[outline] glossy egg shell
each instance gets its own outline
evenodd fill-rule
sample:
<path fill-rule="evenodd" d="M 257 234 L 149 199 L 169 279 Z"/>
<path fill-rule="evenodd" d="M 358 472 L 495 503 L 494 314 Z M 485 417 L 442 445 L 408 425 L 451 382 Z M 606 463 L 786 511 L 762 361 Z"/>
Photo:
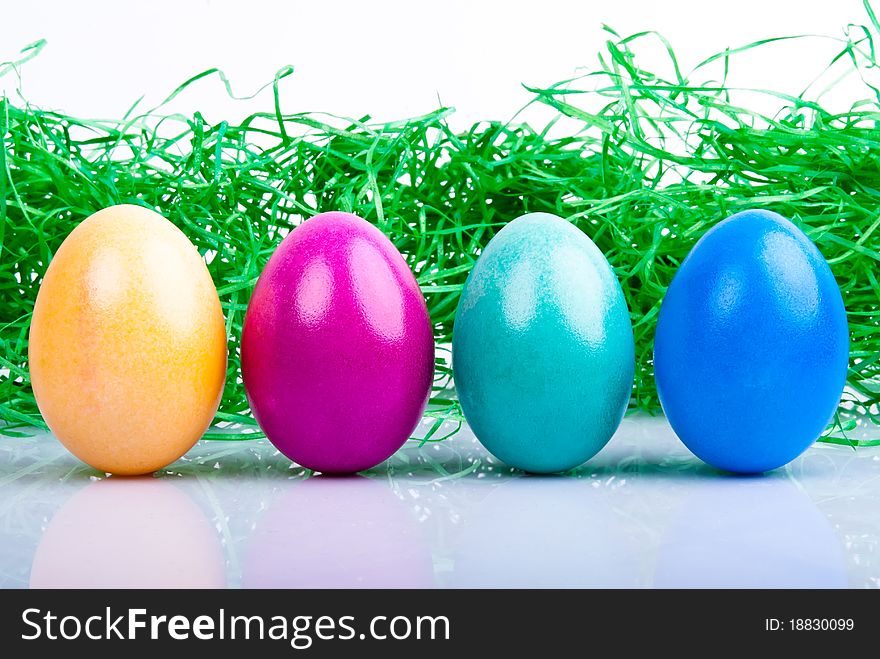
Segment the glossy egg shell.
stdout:
<path fill-rule="evenodd" d="M 701 459 L 721 469 L 734 472 L 757 473 L 780 467 L 797 457 L 819 436 L 836 411 L 845 383 L 848 361 L 848 334 L 846 314 L 840 291 L 828 264 L 808 237 L 792 223 L 772 211 L 754 210 L 735 214 L 706 233 L 683 261 L 663 300 L 656 331 L 654 353 L 656 382 L 663 409 L 678 437 Z"/>
<path fill-rule="evenodd" d="M 63 242 L 48 267 L 37 297 L 29 337 L 29 364 L 31 380 L 40 411 L 51 430 L 74 455 L 99 470 L 124 475 L 149 473 L 168 465 L 189 450 L 210 424 L 219 404 L 226 372 L 226 339 L 224 319 L 216 289 L 200 254 L 182 232 L 159 214 L 137 205 L 118 205 L 97 212 L 78 225 Z"/>
<path fill-rule="evenodd" d="M 490 452 L 509 465 L 529 471 L 547 473 L 572 469 L 590 458 L 606 444 L 620 423 L 631 395 L 634 367 L 634 345 L 630 317 L 620 285 L 603 254 L 580 229 L 556 216 L 533 212 L 509 223 L 490 241 L 467 279 L 456 315 L 453 340 L 453 360 L 455 384 L 464 413 L 476 436 Z"/>
<path fill-rule="evenodd" d="M 253 412 L 265 434 L 279 450 L 296 463 L 321 472 L 350 473 L 370 468 L 388 458 L 404 443 L 419 422 L 429 395 L 433 377 L 433 335 L 426 303 L 410 269 L 399 252 L 381 231 L 356 215 L 330 211 L 307 220 L 288 235 L 274 252 L 257 282 L 247 310 L 242 337 L 242 364 L 244 383 Z"/>

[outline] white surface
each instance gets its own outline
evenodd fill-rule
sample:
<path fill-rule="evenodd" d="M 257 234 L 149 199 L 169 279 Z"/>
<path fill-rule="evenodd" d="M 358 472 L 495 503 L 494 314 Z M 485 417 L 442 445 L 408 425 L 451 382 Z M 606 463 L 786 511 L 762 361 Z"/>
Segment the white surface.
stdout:
<path fill-rule="evenodd" d="M 480 119 L 507 119 L 531 97 L 520 85 L 545 86 L 597 67 L 597 56 L 609 35 L 601 29 L 605 23 L 622 35 L 657 29 L 673 43 L 685 73 L 710 54 L 769 37 L 797 34 L 842 35 L 847 23 L 868 23 L 861 0 L 744 0 L 717 5 L 700 0 L 585 2 L 581 0 L 486 0 L 334 2 L 248 0 L 156 0 L 148 4 L 107 0 L 17 2 L 3 1 L 4 38 L 0 42 L 0 61 L 15 59 L 21 47 L 43 37 L 49 44 L 43 53 L 23 68 L 23 89 L 30 102 L 87 117 L 119 117 L 144 94 L 143 110 L 152 107 L 190 76 L 215 66 L 226 71 L 238 95 L 252 94 L 285 65 L 295 65 L 295 75 L 282 84 L 283 107 L 291 112 L 320 110 L 357 118 L 368 113 L 386 121 L 436 110 L 440 102 L 459 109 L 453 123 L 459 127 Z M 841 45 L 824 39 L 809 42 L 776 44 L 734 58 L 729 83 L 798 94 L 821 70 Z M 175 102 L 172 109 L 188 112 L 200 109 L 209 121 L 241 117 L 255 109 L 271 109 L 270 91 L 249 102 L 231 103 L 217 79 L 200 83 Z M 646 64 L 653 66 L 663 57 L 658 43 L 644 51 Z M 12 92 L 17 82 L 10 76 L 0 80 L 0 89 Z M 841 103 L 852 101 L 842 90 Z"/>
<path fill-rule="evenodd" d="M 490 458 L 467 431 L 443 444 L 420 449 L 413 444 L 365 477 L 307 479 L 266 442 L 204 443 L 158 478 L 104 479 L 76 461 L 51 437 L 0 440 L 0 586 L 191 586 L 214 587 L 264 586 L 537 587 L 880 587 L 880 450 L 817 446 L 786 468 L 760 478 L 723 475 L 700 463 L 674 438 L 664 419 L 628 418 L 607 448 L 572 476 L 536 477 L 513 473 Z"/>

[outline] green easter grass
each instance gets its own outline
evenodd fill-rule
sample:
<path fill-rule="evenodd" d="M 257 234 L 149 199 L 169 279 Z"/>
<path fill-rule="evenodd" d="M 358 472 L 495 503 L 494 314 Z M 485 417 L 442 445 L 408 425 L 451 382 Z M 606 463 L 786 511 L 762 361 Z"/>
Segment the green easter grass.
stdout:
<path fill-rule="evenodd" d="M 648 31 L 623 38 L 611 31 L 596 70 L 546 88 L 529 88 L 534 103 L 552 109 L 552 119 L 537 128 L 518 121 L 483 121 L 461 132 L 449 128 L 447 107 L 423 116 L 384 124 L 315 113 L 287 113 L 279 104 L 278 86 L 293 69 L 282 69 L 273 81 L 274 104 L 236 124 L 201 115 L 163 115 L 161 106 L 149 112 L 132 111 L 118 120 L 87 120 L 31 106 L 22 98 L 0 100 L 0 405 L 1 434 L 13 435 L 43 423 L 29 385 L 26 336 L 40 279 L 59 244 L 78 222 L 108 204 L 139 203 L 156 209 L 181 228 L 205 256 L 226 313 L 229 350 L 227 384 L 216 422 L 250 432 L 212 432 L 211 439 L 256 437 L 240 377 L 239 338 L 247 301 L 260 271 L 281 238 L 304 218 L 328 209 L 354 212 L 379 226 L 407 258 L 426 296 L 439 345 L 449 343 L 459 291 L 481 249 L 503 224 L 528 211 L 546 211 L 571 219 L 597 243 L 616 270 L 632 313 L 637 360 L 631 409 L 655 413 L 659 408 L 652 370 L 652 339 L 661 299 L 677 268 L 698 237 L 732 212 L 760 206 L 784 214 L 805 230 L 828 259 L 843 293 L 852 336 L 848 389 L 837 416 L 834 444 L 880 444 L 846 437 L 848 428 L 879 422 L 880 218 L 880 92 L 870 81 L 878 66 L 875 45 L 880 25 L 867 3 L 868 26 L 849 26 L 823 78 L 837 79 L 848 72 L 860 78 L 865 98 L 840 113 L 824 109 L 813 86 L 800 95 L 732 88 L 725 82 L 736 58 L 753 49 L 790 47 L 813 36 L 773 38 L 717 54 L 685 74 L 668 42 Z M 448 359 L 440 358 L 428 416 L 435 420 L 425 439 L 442 440 L 462 421 L 457 403 L 450 396 Z M 13 75 L 43 44 L 28 46 L 18 62 L 0 65 L 0 75 Z M 211 69 L 188 80 L 168 98 L 212 75 L 230 87 L 222 73 Z M 772 115 L 752 109 L 741 98 L 774 102 Z M 665 58 L 637 58 L 640 48 L 660 46 Z"/>

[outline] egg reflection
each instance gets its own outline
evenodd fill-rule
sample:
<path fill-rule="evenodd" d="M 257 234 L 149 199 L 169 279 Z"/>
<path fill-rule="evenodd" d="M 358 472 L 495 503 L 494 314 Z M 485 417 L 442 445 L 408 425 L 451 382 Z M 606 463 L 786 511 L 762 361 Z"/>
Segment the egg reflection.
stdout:
<path fill-rule="evenodd" d="M 656 587 L 741 588 L 842 588 L 847 586 L 845 559 L 840 543 L 827 519 L 816 509 L 811 500 L 781 474 L 777 477 L 714 478 L 689 485 L 684 503 L 672 522 L 659 551 L 655 577 Z"/>
<path fill-rule="evenodd" d="M 404 504 L 385 483 L 363 477 L 317 477 L 304 480 L 285 481 L 284 488 L 257 521 L 245 552 L 242 580 L 244 588 L 417 588 L 433 586 L 433 567 L 430 552 L 417 521 Z"/>
<path fill-rule="evenodd" d="M 225 586 L 225 566 L 223 553 L 217 534 L 202 511 L 186 494 L 168 482 L 148 477 L 96 481 L 74 494 L 52 518 L 41 539 L 34 556 L 30 576 L 30 588 L 219 588 Z"/>
<path fill-rule="evenodd" d="M 632 587 L 639 584 L 639 570 L 634 546 L 637 529 L 627 527 L 625 518 L 609 506 L 604 481 L 575 478 L 530 476 L 514 479 L 496 487 L 466 518 L 454 552 L 454 567 L 449 585 L 464 588 L 502 587 L 511 588 Z"/>

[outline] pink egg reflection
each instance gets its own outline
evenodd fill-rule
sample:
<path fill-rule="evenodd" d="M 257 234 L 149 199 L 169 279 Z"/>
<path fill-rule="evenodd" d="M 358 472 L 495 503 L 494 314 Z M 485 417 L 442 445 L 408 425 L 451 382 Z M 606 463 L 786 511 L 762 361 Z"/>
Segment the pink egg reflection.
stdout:
<path fill-rule="evenodd" d="M 432 587 L 434 582 L 431 555 L 415 516 L 385 483 L 362 477 L 319 477 L 301 481 L 288 481 L 257 522 L 245 552 L 242 581 L 244 588 L 413 588 Z"/>
<path fill-rule="evenodd" d="M 30 588 L 221 588 L 225 586 L 225 562 L 218 536 L 201 509 L 173 484 L 150 477 L 99 480 L 81 489 L 68 500 L 52 518 L 42 537 L 33 559 L 30 578 Z"/>

